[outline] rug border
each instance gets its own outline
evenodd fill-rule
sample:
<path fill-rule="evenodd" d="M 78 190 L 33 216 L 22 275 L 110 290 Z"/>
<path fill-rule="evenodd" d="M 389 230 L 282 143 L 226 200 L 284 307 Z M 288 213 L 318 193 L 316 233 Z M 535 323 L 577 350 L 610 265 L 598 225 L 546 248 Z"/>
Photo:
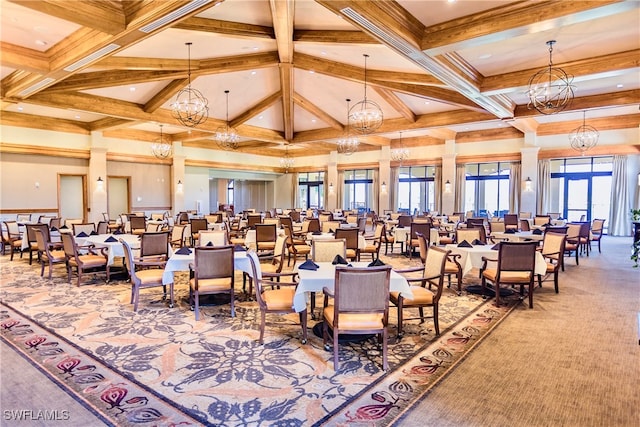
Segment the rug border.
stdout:
<path fill-rule="evenodd" d="M 403 367 L 412 358 L 408 358 L 402 363 L 397 366 L 393 369 L 388 371 L 365 387 L 358 393 L 326 415 L 321 419 L 312 424 L 312 427 L 319 427 L 332 418 L 351 404 L 351 401 L 366 393 L 371 389 L 375 387 L 387 377 Z M 473 310 L 463 317 L 459 319 L 445 330 L 441 332 L 441 336 L 446 334 L 470 316 L 477 312 L 488 304 L 490 300 L 486 299 Z M 420 348 L 416 350 L 414 354 L 422 352 L 434 343 L 433 340 L 424 344 Z M 450 368 L 442 377 L 446 376 L 450 370 L 457 365 L 458 361 L 466 358 L 468 352 L 466 351 Z M 491 330 L 469 348 L 469 352 L 496 327 L 499 322 L 497 322 Z M 416 399 L 420 399 L 422 395 L 418 395 L 409 405 L 414 406 Z M 512 308 L 502 317 L 503 318 L 509 314 Z M 440 377 L 435 383 L 436 384 L 440 381 Z M 426 391 L 430 390 L 433 387 L 429 387 Z M 391 421 L 395 422 L 396 418 Z M 400 414 L 404 414 L 403 410 Z"/>
<path fill-rule="evenodd" d="M 102 364 L 106 368 L 116 373 L 147 392 L 151 394 L 156 398 L 162 401 L 184 415 L 185 417 L 193 419 L 196 424 L 207 425 L 207 421 L 198 418 L 192 414 L 187 412 L 186 408 L 174 401 L 164 396 L 159 394 L 149 387 L 141 383 L 136 379 L 122 372 L 118 369 L 108 364 L 91 352 L 79 346 L 50 328 L 37 321 L 30 316 L 25 314 L 21 311 L 8 304 L 4 301 L 0 301 L 0 305 L 7 307 L 26 319 L 37 324 L 39 327 L 63 341 L 78 351 Z"/>
<path fill-rule="evenodd" d="M 445 373 L 438 378 L 428 387 L 406 405 L 394 418 L 390 420 L 389 427 L 399 425 L 407 414 L 420 402 L 427 398 L 430 393 L 446 378 L 450 375 L 459 364 L 463 362 L 476 347 L 483 343 L 485 339 L 491 335 L 497 328 L 515 309 L 518 305 L 518 302 L 513 302 L 509 308 L 501 318 L 491 326 L 491 328 L 470 346 L 459 359 L 458 359 L 449 367 Z M 480 308 L 492 300 L 487 299 L 486 303 L 481 305 Z"/>

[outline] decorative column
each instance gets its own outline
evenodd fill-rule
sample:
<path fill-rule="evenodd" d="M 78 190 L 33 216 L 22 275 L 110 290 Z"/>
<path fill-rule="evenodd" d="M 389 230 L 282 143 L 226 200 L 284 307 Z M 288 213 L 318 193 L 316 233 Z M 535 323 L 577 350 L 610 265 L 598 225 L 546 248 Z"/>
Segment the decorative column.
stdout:
<path fill-rule="evenodd" d="M 103 220 L 102 212 L 108 212 L 107 181 L 107 144 L 104 140 L 101 132 L 93 131 L 91 134 L 91 141 L 88 178 L 87 188 L 88 194 L 87 208 L 88 212 L 88 222 L 92 222 L 96 223 Z"/>
<path fill-rule="evenodd" d="M 174 156 L 173 156 L 171 168 L 172 182 L 171 186 L 172 190 L 173 213 L 174 217 L 178 213 L 185 210 L 185 199 L 184 195 L 185 175 L 185 157 L 181 143 L 177 141 L 173 143 Z"/>
<path fill-rule="evenodd" d="M 375 191 L 379 191 L 378 204 L 376 212 L 379 216 L 386 210 L 390 210 L 390 198 L 389 193 L 395 184 L 391 182 L 390 163 L 390 146 L 382 146 L 380 154 L 378 179 L 380 188 Z"/>

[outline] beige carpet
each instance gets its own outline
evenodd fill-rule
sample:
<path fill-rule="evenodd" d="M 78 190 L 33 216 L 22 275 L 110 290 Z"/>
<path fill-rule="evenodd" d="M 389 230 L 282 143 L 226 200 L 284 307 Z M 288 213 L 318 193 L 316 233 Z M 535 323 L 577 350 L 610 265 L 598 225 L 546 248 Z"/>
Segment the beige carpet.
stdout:
<path fill-rule="evenodd" d="M 402 426 L 609 426 L 640 426 L 640 350 L 638 330 L 638 313 L 640 309 L 640 269 L 634 269 L 629 259 L 631 239 L 605 236 L 602 241 L 603 253 L 580 258 L 580 265 L 576 267 L 574 258 L 566 258 L 566 271 L 560 275 L 560 294 L 554 294 L 553 283 L 546 283 L 536 291 L 532 311 L 522 304 L 469 355 L 467 359 L 404 417 L 396 423 Z"/>

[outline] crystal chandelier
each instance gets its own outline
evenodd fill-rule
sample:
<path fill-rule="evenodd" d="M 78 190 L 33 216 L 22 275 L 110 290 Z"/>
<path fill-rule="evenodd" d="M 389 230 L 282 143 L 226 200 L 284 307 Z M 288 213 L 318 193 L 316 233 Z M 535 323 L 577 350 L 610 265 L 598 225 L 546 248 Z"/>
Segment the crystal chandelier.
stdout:
<path fill-rule="evenodd" d="M 188 50 L 188 84 L 187 88 L 180 90 L 177 95 L 175 100 L 171 105 L 171 110 L 173 117 L 177 119 L 182 125 L 189 127 L 195 127 L 205 122 L 208 117 L 208 100 L 203 96 L 201 92 L 191 87 L 190 52 L 191 42 L 187 42 Z"/>
<path fill-rule="evenodd" d="M 359 141 L 357 137 L 351 134 L 350 118 L 349 113 L 349 107 L 350 99 L 346 99 L 347 103 L 347 122 L 346 131 L 343 137 L 338 140 L 337 145 L 337 150 L 340 154 L 350 155 L 357 151 L 359 145 Z"/>
<path fill-rule="evenodd" d="M 364 54 L 365 61 L 364 74 L 364 99 L 353 106 L 349 112 L 350 117 L 353 123 L 353 128 L 361 134 L 368 134 L 376 130 L 381 126 L 383 119 L 383 113 L 380 107 L 375 102 L 367 100 L 366 92 L 367 74 L 367 59 L 370 55 Z"/>
<path fill-rule="evenodd" d="M 285 156 L 280 159 L 280 163 L 281 167 L 283 167 L 285 171 L 285 173 L 288 173 L 288 170 L 293 167 L 294 163 L 294 159 L 289 156 L 288 148 L 288 144 L 285 149 L 285 154 L 283 155 Z"/>
<path fill-rule="evenodd" d="M 574 97 L 572 81 L 574 77 L 569 75 L 562 69 L 553 67 L 552 57 L 553 45 L 557 41 L 551 40 L 546 43 L 549 47 L 549 63 L 548 67 L 540 70 L 531 77 L 529 81 L 527 94 L 529 98 L 528 109 L 534 109 L 543 114 L 554 114 L 564 110 L 570 104 Z"/>
<path fill-rule="evenodd" d="M 234 128 L 229 125 L 228 104 L 229 106 L 229 90 L 225 90 L 226 98 L 226 121 L 224 126 L 220 126 L 216 131 L 215 138 L 217 142 L 219 147 L 228 150 L 236 150 L 238 147 L 239 136 Z"/>
<path fill-rule="evenodd" d="M 402 141 L 402 132 L 400 132 L 399 144 L 399 148 L 398 148 L 391 150 L 391 160 L 399 162 L 401 166 L 404 160 L 408 159 L 409 155 L 409 150 L 403 146 Z"/>
<path fill-rule="evenodd" d="M 570 144 L 573 149 L 580 152 L 583 157 L 586 151 L 596 146 L 599 138 L 599 132 L 592 126 L 586 124 L 586 112 L 583 112 L 583 124 L 570 132 L 569 136 Z"/>
<path fill-rule="evenodd" d="M 172 152 L 172 146 L 171 142 L 164 137 L 162 129 L 163 125 L 160 123 L 160 135 L 158 139 L 152 143 L 151 148 L 153 155 L 157 158 L 162 160 L 167 158 L 171 156 Z"/>

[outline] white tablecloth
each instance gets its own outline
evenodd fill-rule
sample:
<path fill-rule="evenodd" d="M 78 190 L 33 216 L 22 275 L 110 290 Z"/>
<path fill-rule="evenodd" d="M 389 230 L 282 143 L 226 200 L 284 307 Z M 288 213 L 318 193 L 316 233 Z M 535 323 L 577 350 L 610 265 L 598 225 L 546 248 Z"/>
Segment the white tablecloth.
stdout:
<path fill-rule="evenodd" d="M 86 237 L 75 237 L 76 244 L 81 245 L 85 245 L 92 244 L 99 248 L 105 247 L 108 248 L 107 254 L 108 256 L 108 265 L 113 265 L 114 263 L 115 257 L 124 257 L 124 249 L 119 239 L 122 239 L 129 244 L 132 249 L 140 249 L 140 241 L 137 235 L 127 234 L 114 235 L 110 234 L 100 234 Z M 114 237 L 117 242 L 106 242 L 104 241 L 110 237 Z"/>
<path fill-rule="evenodd" d="M 293 303 L 294 309 L 298 312 L 304 311 L 307 306 L 307 300 L 308 292 L 322 292 L 323 288 L 326 287 L 332 290 L 334 289 L 335 271 L 335 265 L 329 262 L 318 262 L 319 269 L 315 271 L 309 270 L 300 270 L 296 267 L 299 277 L 299 282 L 294 297 Z M 392 270 L 390 278 L 390 291 L 397 291 L 407 298 L 414 298 L 407 280 L 404 277 Z M 355 262 L 351 264 L 355 267 L 366 267 L 368 262 Z"/>
<path fill-rule="evenodd" d="M 491 248 L 495 245 L 477 245 L 470 248 L 463 247 L 459 247 L 455 244 L 446 244 L 445 249 L 450 250 L 454 254 L 460 254 L 461 256 L 459 261 L 463 270 L 463 275 L 467 274 L 472 268 L 482 268 L 482 257 L 486 257 L 494 259 L 498 259 L 498 251 Z M 546 263 L 543 256 L 540 252 L 536 252 L 535 266 L 534 270 L 535 274 L 546 274 Z"/>
<path fill-rule="evenodd" d="M 513 233 L 499 232 L 494 232 L 490 235 L 499 239 L 505 239 L 509 241 L 541 241 L 545 238 L 543 234 L 535 234 L 531 231 L 524 231 L 520 232 Z"/>
<path fill-rule="evenodd" d="M 174 272 L 179 271 L 189 271 L 189 264 L 194 263 L 195 255 L 194 249 L 191 249 L 191 254 L 187 255 L 182 255 L 174 253 L 167 262 L 165 268 L 162 279 L 164 285 L 174 282 Z M 236 251 L 234 254 L 234 269 L 249 273 L 251 268 L 249 259 L 246 255 L 246 251 Z"/>

